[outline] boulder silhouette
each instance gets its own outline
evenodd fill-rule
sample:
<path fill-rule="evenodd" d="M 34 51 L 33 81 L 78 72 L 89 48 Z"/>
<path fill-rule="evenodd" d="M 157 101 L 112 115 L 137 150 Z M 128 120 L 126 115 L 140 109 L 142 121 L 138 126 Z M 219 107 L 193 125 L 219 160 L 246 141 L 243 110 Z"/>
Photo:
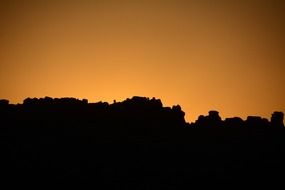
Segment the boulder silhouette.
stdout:
<path fill-rule="evenodd" d="M 271 125 L 274 127 L 283 128 L 284 126 L 283 120 L 284 118 L 284 113 L 282 112 L 275 112 L 272 114 L 271 121 Z"/>

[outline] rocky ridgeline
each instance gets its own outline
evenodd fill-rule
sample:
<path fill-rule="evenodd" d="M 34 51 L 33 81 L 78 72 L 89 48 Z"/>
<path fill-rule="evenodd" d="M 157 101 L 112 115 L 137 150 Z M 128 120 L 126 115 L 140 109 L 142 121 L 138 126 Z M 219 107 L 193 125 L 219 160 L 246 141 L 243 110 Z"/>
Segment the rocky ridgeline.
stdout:
<path fill-rule="evenodd" d="M 284 126 L 283 122 L 284 114 L 281 112 L 275 112 L 273 113 L 270 121 L 264 118 L 257 116 L 248 116 L 245 121 L 238 117 L 228 118 L 222 120 L 217 111 L 209 111 L 209 115 L 206 116 L 200 115 L 196 121 L 190 124 L 185 121 L 184 117 L 184 113 L 179 105 L 171 107 L 163 107 L 161 100 L 153 98 L 139 97 L 135 96 L 122 102 L 114 101 L 113 105 L 106 102 L 88 103 L 87 99 L 80 100 L 75 98 L 52 98 L 48 97 L 42 98 L 28 98 L 24 100 L 23 104 L 16 104 L 18 105 L 9 104 L 9 100 L 0 100 L 0 119 L 8 124 L 10 119 L 11 123 L 20 119 L 20 118 L 26 121 L 40 120 L 41 119 L 46 122 L 59 121 L 72 122 L 73 124 L 77 121 L 83 123 L 85 122 L 90 124 L 99 125 L 110 125 L 131 124 L 135 126 L 140 126 L 143 124 L 147 127 L 145 124 L 152 125 L 164 125 L 165 127 L 171 125 L 176 127 L 189 128 L 218 128 L 222 127 L 229 128 L 241 128 L 245 127 L 252 128 L 283 128 Z"/>

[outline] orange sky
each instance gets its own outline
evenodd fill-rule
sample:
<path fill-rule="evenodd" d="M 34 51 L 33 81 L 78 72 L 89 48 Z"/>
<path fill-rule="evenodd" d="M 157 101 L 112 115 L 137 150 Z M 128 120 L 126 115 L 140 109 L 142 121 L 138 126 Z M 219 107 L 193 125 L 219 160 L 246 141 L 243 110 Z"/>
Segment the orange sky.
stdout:
<path fill-rule="evenodd" d="M 276 110 L 285 112 L 285 12 L 285 4 L 281 1 L 268 1 L 192 0 L 143 0 L 139 1 L 101 0 L 94 1 L 88 0 L 69 1 L 65 0 L 25 0 L 0 0 L 0 98 L 8 99 L 13 103 L 20 103 L 25 97 L 69 97 L 86 98 L 93 102 L 101 100 L 111 102 L 115 99 L 119 101 L 135 95 L 161 98 L 165 106 L 180 104 L 185 112 L 187 121 L 193 121 L 201 114 L 206 114 L 211 109 L 219 110 L 222 118 L 234 116 L 260 115 L 269 118 L 272 112 Z"/>

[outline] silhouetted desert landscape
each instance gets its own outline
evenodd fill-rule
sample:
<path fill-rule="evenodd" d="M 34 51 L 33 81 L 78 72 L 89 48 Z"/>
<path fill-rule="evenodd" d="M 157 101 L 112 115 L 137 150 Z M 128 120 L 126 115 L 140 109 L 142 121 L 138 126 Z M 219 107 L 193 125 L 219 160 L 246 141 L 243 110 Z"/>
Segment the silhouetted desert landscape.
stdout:
<path fill-rule="evenodd" d="M 282 112 L 274 112 L 270 120 L 255 116 L 250 116 L 245 120 L 237 117 L 221 119 L 218 111 L 211 110 L 207 116 L 200 116 L 194 123 L 187 123 L 184 118 L 184 112 L 180 106 L 164 107 L 160 99 L 135 96 L 122 102 L 115 102 L 111 104 L 103 102 L 90 103 L 85 99 L 81 100 L 74 98 L 26 98 L 22 104 L 9 104 L 9 100 L 0 100 L 0 120 L 1 172 L 5 179 L 19 179 L 38 180 L 42 179 L 79 180 L 94 180 L 94 182 L 115 189 L 145 189 L 149 187 L 174 189 L 188 185 L 197 180 L 212 180 L 225 182 L 236 180 L 242 181 L 255 179 L 259 180 L 280 179 L 285 168 L 284 160 L 285 152 L 285 135 Z"/>
<path fill-rule="evenodd" d="M 17 185 L 24 189 L 24 182 L 30 186 L 39 183 L 39 190 L 55 181 L 66 184 L 91 182 L 95 189 L 134 190 L 160 190 L 193 189 L 195 184 L 214 188 L 213 183 L 226 184 L 230 190 L 239 185 L 249 189 L 248 183 L 254 184 L 252 189 L 269 182 L 271 190 L 277 184 L 283 186 L 285 166 L 285 129 L 284 124 L 285 98 L 285 0 L 102 0 L 0 0 L 0 179 L 2 190 L 5 182 L 10 186 Z"/>

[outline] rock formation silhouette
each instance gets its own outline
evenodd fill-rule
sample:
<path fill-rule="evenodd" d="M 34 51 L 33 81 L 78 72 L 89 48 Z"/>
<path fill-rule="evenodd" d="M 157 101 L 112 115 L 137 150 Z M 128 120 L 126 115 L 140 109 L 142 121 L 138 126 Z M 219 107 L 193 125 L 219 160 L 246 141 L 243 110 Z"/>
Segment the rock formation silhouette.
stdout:
<path fill-rule="evenodd" d="M 275 112 L 272 114 L 271 121 L 271 125 L 275 127 L 283 128 L 284 127 L 284 123 L 283 122 L 284 116 L 283 112 Z"/>
<path fill-rule="evenodd" d="M 123 189 L 146 189 L 151 186 L 157 189 L 175 189 L 184 187 L 198 180 L 220 180 L 225 181 L 261 179 L 284 180 L 278 173 L 283 173 L 285 166 L 284 162 L 285 154 L 285 130 L 283 122 L 284 116 L 283 112 L 274 112 L 270 121 L 257 116 L 248 116 L 246 120 L 237 117 L 221 119 L 218 111 L 211 110 L 207 116 L 199 116 L 196 122 L 188 124 L 184 118 L 184 113 L 179 105 L 165 108 L 159 99 L 135 96 L 122 102 L 115 102 L 111 104 L 104 102 L 90 103 L 85 99 L 81 100 L 74 98 L 26 98 L 22 104 L 13 105 L 7 100 L 0 100 L 0 122 L 1 174 L 5 176 L 3 180 L 14 179 L 12 180 L 73 179 L 93 180 L 113 189 L 119 187 Z"/>

